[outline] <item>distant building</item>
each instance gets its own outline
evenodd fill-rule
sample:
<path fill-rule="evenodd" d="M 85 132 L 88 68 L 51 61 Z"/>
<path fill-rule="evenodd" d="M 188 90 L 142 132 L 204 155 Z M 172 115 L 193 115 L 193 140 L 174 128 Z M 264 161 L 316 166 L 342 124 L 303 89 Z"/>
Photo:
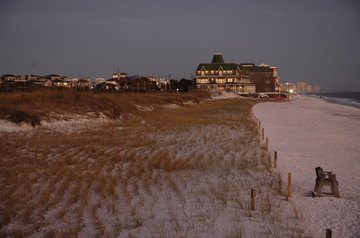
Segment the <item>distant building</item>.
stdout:
<path fill-rule="evenodd" d="M 320 87 L 318 86 L 313 86 L 303 82 L 299 82 L 297 83 L 296 84 L 297 91 L 298 93 L 311 92 L 316 92 L 320 91 Z"/>
<path fill-rule="evenodd" d="M 239 64 L 231 63 L 224 63 L 223 57 L 221 53 L 215 53 L 211 63 L 200 63 L 197 68 L 195 73 L 196 77 L 196 81 L 197 87 L 201 89 L 212 90 L 226 90 L 231 91 L 238 94 L 244 94 L 255 93 L 255 85 L 251 83 L 250 78 L 249 72 L 243 71 Z"/>
<path fill-rule="evenodd" d="M 6 81 L 10 82 L 8 81 L 14 81 L 12 82 L 17 81 L 15 80 L 19 77 L 17 75 L 13 74 L 4 74 L 6 75 L 2 75 L 2 81 Z"/>
<path fill-rule="evenodd" d="M 48 75 L 42 77 L 51 81 L 56 80 L 61 80 L 65 81 L 69 79 L 66 77 L 66 76 L 54 74 L 52 74 Z"/>
<path fill-rule="evenodd" d="M 277 90 L 278 80 L 279 78 L 277 74 L 277 68 L 275 67 L 270 67 L 269 65 L 263 64 L 256 66 L 252 63 L 244 63 L 240 64 L 241 71 L 242 70 L 250 73 L 250 79 L 251 83 L 255 84 L 256 88 L 256 92 L 261 93 L 276 92 Z"/>
<path fill-rule="evenodd" d="M 279 84 L 279 86 L 280 92 L 284 92 L 295 93 L 297 92 L 296 84 L 293 83 L 283 82 Z"/>
<path fill-rule="evenodd" d="M 103 78 L 96 78 L 95 80 L 95 84 L 104 83 L 106 80 Z"/>
<path fill-rule="evenodd" d="M 305 92 L 306 92 L 307 88 L 307 84 L 303 82 L 298 82 L 297 84 L 296 82 L 297 91 L 298 93 Z"/>
<path fill-rule="evenodd" d="M 91 79 L 89 78 L 83 77 L 81 78 L 76 80 L 76 81 L 74 80 L 72 81 L 75 81 L 75 87 L 78 89 L 90 89 L 91 87 Z"/>
<path fill-rule="evenodd" d="M 311 85 L 307 85 L 306 90 L 306 92 L 312 92 L 312 86 Z"/>
<path fill-rule="evenodd" d="M 61 87 L 72 88 L 74 84 L 70 79 L 65 76 L 54 74 L 47 75 L 43 76 L 33 75 L 30 74 L 26 75 L 6 74 L 1 76 L 1 82 L 13 87 L 14 88 L 18 87 L 19 88 L 27 88 L 31 89 L 33 87 L 37 85 L 48 87 Z"/>
<path fill-rule="evenodd" d="M 232 63 L 225 63 L 221 53 L 215 53 L 211 63 L 200 63 L 196 70 L 196 83 L 198 88 L 209 89 L 228 90 L 238 94 L 266 93 L 278 92 L 278 83 L 279 79 L 277 71 L 278 71 L 277 67 L 272 67 L 268 65 L 264 64 L 257 66 L 253 63 L 244 63 L 240 64 Z"/>
<path fill-rule="evenodd" d="M 312 89 L 313 92 L 319 92 L 320 91 L 320 87 L 318 86 L 314 86 Z"/>
<path fill-rule="evenodd" d="M 112 76 L 112 78 L 116 79 L 127 78 L 128 76 L 128 74 L 127 73 L 123 73 L 117 72 L 119 73 L 114 73 Z"/>

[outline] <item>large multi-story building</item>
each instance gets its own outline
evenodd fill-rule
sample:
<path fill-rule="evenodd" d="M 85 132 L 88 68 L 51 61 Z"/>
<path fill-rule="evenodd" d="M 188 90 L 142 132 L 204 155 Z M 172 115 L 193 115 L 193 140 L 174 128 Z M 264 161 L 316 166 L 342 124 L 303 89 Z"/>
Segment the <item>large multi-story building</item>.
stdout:
<path fill-rule="evenodd" d="M 211 63 L 200 63 L 196 70 L 196 82 L 198 88 L 209 89 L 228 90 L 238 94 L 251 94 L 256 92 L 260 93 L 265 92 L 276 92 L 278 83 L 277 68 L 262 64 L 258 66 L 252 63 L 245 63 L 241 64 L 231 63 L 225 63 L 221 53 L 215 53 Z"/>
<path fill-rule="evenodd" d="M 255 93 L 255 85 L 250 82 L 250 76 L 249 72 L 241 70 L 240 65 L 233 63 L 225 63 L 221 53 L 215 53 L 211 63 L 200 63 L 196 70 L 196 79 L 197 87 L 201 89 L 206 89 L 210 90 L 214 89 L 221 90 L 226 90 L 231 91 L 238 94 L 244 94 Z"/>
<path fill-rule="evenodd" d="M 306 83 L 302 82 L 298 82 L 297 84 L 296 82 L 297 91 L 298 93 L 305 92 L 307 91 L 308 85 Z"/>
<path fill-rule="evenodd" d="M 278 91 L 278 81 L 279 77 L 277 75 L 277 68 L 275 67 L 270 67 L 269 65 L 263 64 L 256 66 L 252 63 L 244 63 L 240 64 L 242 70 L 250 73 L 250 79 L 251 83 L 255 84 L 256 88 L 256 92 L 261 93 L 265 93 L 274 92 Z"/>

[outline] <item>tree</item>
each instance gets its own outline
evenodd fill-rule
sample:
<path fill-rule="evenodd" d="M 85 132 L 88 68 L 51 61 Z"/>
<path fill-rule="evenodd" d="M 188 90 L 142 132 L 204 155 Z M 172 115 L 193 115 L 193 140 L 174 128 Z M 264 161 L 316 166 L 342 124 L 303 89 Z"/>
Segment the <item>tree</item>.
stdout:
<path fill-rule="evenodd" d="M 178 86 L 178 90 L 181 92 L 187 92 L 189 91 L 189 87 L 193 86 L 192 85 L 192 81 L 184 78 L 183 78 L 179 81 Z"/>
<path fill-rule="evenodd" d="M 177 87 L 178 81 L 174 79 L 171 79 L 169 82 L 170 86 L 170 90 L 172 91 L 176 91 L 177 89 Z"/>

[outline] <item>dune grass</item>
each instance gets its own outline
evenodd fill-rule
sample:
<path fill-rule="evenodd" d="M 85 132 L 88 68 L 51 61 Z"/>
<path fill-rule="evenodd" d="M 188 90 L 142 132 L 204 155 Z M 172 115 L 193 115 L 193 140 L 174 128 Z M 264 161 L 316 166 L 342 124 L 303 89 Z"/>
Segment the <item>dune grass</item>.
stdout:
<path fill-rule="evenodd" d="M 48 120 L 58 114 L 69 113 L 82 115 L 86 113 L 91 113 L 97 116 L 101 114 L 111 119 L 115 120 L 130 114 L 138 113 L 137 106 L 148 107 L 157 107 L 169 104 L 182 104 L 188 102 L 198 103 L 201 100 L 210 96 L 207 92 L 197 91 L 185 94 L 175 93 L 155 93 L 151 94 L 145 93 L 102 93 L 86 92 L 66 90 L 40 90 L 42 91 L 14 93 L 10 94 L 0 93 L 0 119 L 6 119 L 19 124 L 25 123 L 34 126 L 39 126 L 42 120 Z"/>
<path fill-rule="evenodd" d="M 144 99 L 138 98 L 133 105 L 143 104 L 153 110 L 138 110 L 127 119 L 106 121 L 98 124 L 89 124 L 72 130 L 56 127 L 38 127 L 34 130 L 8 133 L 2 132 L 0 139 L 1 170 L 0 175 L 0 237 L 12 236 L 17 237 L 31 236 L 38 237 L 250 237 L 309 237 L 299 221 L 303 217 L 295 205 L 285 201 L 280 174 L 270 168 L 268 152 L 263 150 L 256 124 L 251 115 L 252 101 L 235 99 L 204 101 L 198 104 L 184 104 L 176 108 L 166 108 L 152 105 L 164 105 L 169 99 L 152 100 L 150 105 L 148 95 L 143 95 Z M 257 189 L 257 211 L 250 210 L 250 189 Z M 185 99 L 173 98 L 173 103 L 197 100 L 190 97 Z M 284 215 L 284 210 L 290 210 L 289 215 Z"/>

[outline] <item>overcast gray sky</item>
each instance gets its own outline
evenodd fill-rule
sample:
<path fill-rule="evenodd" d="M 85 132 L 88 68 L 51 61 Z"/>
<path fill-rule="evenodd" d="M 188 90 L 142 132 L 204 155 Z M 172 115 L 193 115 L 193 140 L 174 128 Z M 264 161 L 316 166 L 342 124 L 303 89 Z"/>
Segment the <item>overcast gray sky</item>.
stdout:
<path fill-rule="evenodd" d="M 219 52 L 223 54 L 225 62 L 265 64 L 278 67 L 280 79 L 289 82 L 304 82 L 314 85 L 318 85 L 323 89 L 360 90 L 360 0 L 259 0 L 253 1 L 229 0 L 100 0 L 0 0 L 0 74 L 61 74 L 72 78 L 89 77 L 93 79 L 100 77 L 107 79 L 120 68 L 122 72 L 156 77 L 170 74 L 174 79 L 190 78 L 199 63 L 211 62 L 214 53 Z"/>

